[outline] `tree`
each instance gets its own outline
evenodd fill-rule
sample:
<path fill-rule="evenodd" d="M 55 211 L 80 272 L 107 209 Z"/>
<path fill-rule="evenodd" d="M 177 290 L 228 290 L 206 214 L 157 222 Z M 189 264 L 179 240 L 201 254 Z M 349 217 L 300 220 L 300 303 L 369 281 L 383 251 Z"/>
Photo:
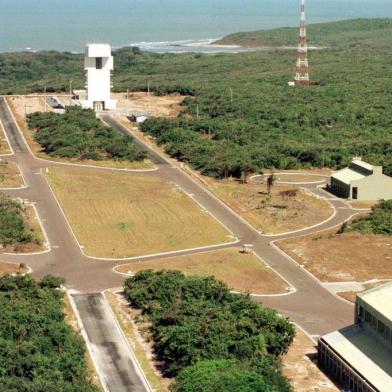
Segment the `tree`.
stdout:
<path fill-rule="evenodd" d="M 268 382 L 259 374 L 234 360 L 212 360 L 210 361 L 201 361 L 190 367 L 183 369 L 177 377 L 176 382 L 172 388 L 173 392 L 256 392 L 272 392 L 273 390 L 268 386 Z"/>
<path fill-rule="evenodd" d="M 276 181 L 276 175 L 275 177 L 273 169 L 271 169 L 271 173 L 267 178 L 267 191 L 270 196 L 273 187 Z"/>

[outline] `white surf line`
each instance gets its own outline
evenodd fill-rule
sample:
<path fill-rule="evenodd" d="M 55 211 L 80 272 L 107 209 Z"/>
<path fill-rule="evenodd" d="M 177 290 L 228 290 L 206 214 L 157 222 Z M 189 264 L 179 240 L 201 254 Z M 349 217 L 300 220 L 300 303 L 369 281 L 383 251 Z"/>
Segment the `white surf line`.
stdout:
<path fill-rule="evenodd" d="M 34 256 L 49 253 L 52 251 L 52 248 L 46 231 L 44 227 L 42 219 L 41 219 L 37 209 L 35 205 L 35 202 L 26 202 L 27 205 L 32 207 L 35 213 L 37 221 L 38 221 L 41 229 L 44 236 L 44 242 L 43 246 L 47 249 L 41 251 L 26 253 L 2 253 L 5 255 L 13 257 L 17 257 Z"/>
<path fill-rule="evenodd" d="M 98 376 L 104 392 L 110 392 L 108 387 L 102 374 L 101 373 L 95 358 L 94 348 L 89 339 L 87 333 L 85 329 L 78 310 L 74 302 L 71 294 L 69 290 L 65 289 L 66 294 L 68 298 L 80 329 L 80 332 L 85 342 L 95 369 Z"/>
<path fill-rule="evenodd" d="M 68 162 L 63 162 L 41 158 L 36 156 L 32 150 L 19 125 L 17 122 L 13 112 L 10 107 L 4 95 L 4 101 L 19 132 L 19 133 L 23 140 L 28 150 L 35 160 L 47 163 L 54 165 L 63 166 L 67 166 L 83 168 L 89 168 L 101 170 L 105 170 L 114 171 L 135 173 L 152 172 L 157 171 L 159 167 L 155 167 L 151 169 L 137 169 L 117 168 L 104 166 L 86 165 Z"/>
<path fill-rule="evenodd" d="M 10 156 L 14 155 L 14 151 L 11 144 L 9 139 L 2 122 L 0 118 L 0 126 L 2 130 L 6 141 L 8 145 L 10 151 L 11 151 L 10 153 L 2 154 L 0 156 L 3 157 Z M 7 104 L 5 97 L 4 100 Z"/>
<path fill-rule="evenodd" d="M 56 196 L 52 187 L 46 177 L 42 173 L 42 168 L 41 173 L 46 182 L 59 209 L 67 224 L 68 228 L 79 248 L 83 256 L 92 260 L 109 261 L 114 261 L 112 262 L 121 261 L 129 261 L 159 256 L 163 256 L 167 255 L 176 254 L 184 252 L 191 252 L 204 249 L 214 248 L 227 246 L 228 247 L 240 242 L 238 238 L 232 237 L 236 239 L 234 241 L 204 246 L 194 248 L 184 249 L 174 251 L 170 251 L 161 253 L 151 254 L 140 256 L 136 256 L 121 258 L 107 258 L 97 257 L 91 256 L 85 253 L 83 244 L 82 246 L 79 241 L 65 213 Z"/>
<path fill-rule="evenodd" d="M 152 392 L 154 391 L 150 383 L 139 362 L 131 346 L 127 337 L 122 329 L 120 324 L 111 306 L 106 297 L 105 292 L 109 290 L 105 290 L 100 294 L 103 296 L 104 302 L 108 309 L 114 321 L 116 326 L 127 346 L 130 353 L 131 359 L 137 373 L 147 391 Z"/>

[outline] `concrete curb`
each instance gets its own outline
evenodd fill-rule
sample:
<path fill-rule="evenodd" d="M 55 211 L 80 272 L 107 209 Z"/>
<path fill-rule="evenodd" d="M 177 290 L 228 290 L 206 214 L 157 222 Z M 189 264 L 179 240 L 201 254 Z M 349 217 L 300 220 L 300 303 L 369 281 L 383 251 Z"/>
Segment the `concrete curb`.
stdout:
<path fill-rule="evenodd" d="M 139 376 L 143 383 L 147 391 L 152 392 L 154 391 L 145 374 L 138 360 L 135 355 L 127 337 L 122 329 L 112 308 L 106 297 L 105 292 L 109 290 L 106 290 L 101 293 L 102 297 L 103 295 L 104 302 L 110 312 L 115 323 L 124 341 L 125 341 L 129 351 L 131 355 L 131 359 Z"/>
<path fill-rule="evenodd" d="M 97 374 L 100 380 L 102 386 L 104 390 L 104 392 L 110 392 L 110 391 L 98 366 L 95 359 L 94 353 L 94 349 L 91 344 L 89 340 L 88 335 L 85 329 L 79 313 L 76 306 L 74 302 L 71 294 L 69 290 L 65 290 L 67 296 L 70 302 L 73 311 L 77 320 L 80 329 L 80 333 L 81 333 L 84 340 Z"/>

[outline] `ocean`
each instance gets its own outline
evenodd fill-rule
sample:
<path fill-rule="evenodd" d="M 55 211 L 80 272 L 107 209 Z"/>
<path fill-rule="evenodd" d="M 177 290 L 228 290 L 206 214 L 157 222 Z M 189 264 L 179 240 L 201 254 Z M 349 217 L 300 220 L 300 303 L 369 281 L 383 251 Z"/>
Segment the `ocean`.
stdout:
<path fill-rule="evenodd" d="M 87 42 L 110 42 L 115 48 L 133 45 L 146 49 L 159 52 L 180 51 L 216 51 L 215 47 L 208 50 L 203 44 L 222 37 L 228 33 L 297 25 L 299 17 L 299 0 L 0 0 L 0 52 L 31 50 L 52 50 L 82 52 Z M 392 17 L 392 0 L 307 0 L 307 14 L 309 23 L 364 17 Z M 224 48 L 220 51 L 234 50 Z"/>

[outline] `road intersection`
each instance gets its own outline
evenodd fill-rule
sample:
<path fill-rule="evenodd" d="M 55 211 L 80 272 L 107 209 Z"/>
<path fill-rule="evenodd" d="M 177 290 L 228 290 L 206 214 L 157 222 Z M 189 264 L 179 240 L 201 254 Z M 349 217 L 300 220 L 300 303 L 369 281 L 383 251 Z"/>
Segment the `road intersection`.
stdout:
<path fill-rule="evenodd" d="M 329 219 L 315 226 L 294 232 L 271 236 L 261 234 L 240 216 L 216 197 L 198 181 L 151 148 L 140 139 L 135 138 L 135 142 L 148 153 L 151 160 L 158 169 L 154 171 L 139 171 L 138 175 L 160 177 L 180 187 L 208 212 L 232 232 L 237 241 L 215 246 L 169 253 L 164 257 L 198 253 L 202 251 L 232 247 L 252 243 L 255 254 L 288 282 L 295 289 L 285 295 L 269 296 L 255 296 L 254 300 L 274 308 L 282 314 L 289 317 L 298 324 L 311 336 L 317 336 L 345 326 L 351 323 L 353 316 L 353 306 L 331 293 L 312 275 L 291 259 L 274 244 L 278 240 L 291 238 L 325 230 L 339 225 L 357 213 L 344 202 L 329 195 L 315 184 L 303 184 L 307 189 L 330 203 L 333 213 Z M 124 276 L 113 271 L 113 267 L 142 257 L 144 260 L 161 258 L 163 255 L 141 255 L 137 258 L 120 260 L 98 259 L 85 255 L 49 185 L 42 174 L 47 167 L 59 166 L 61 163 L 36 158 L 30 149 L 17 125 L 5 99 L 0 96 L 0 120 L 15 154 L 2 158 L 18 164 L 28 187 L 21 189 L 3 191 L 11 196 L 28 200 L 35 205 L 51 246 L 49 251 L 40 254 L 26 255 L 1 255 L 1 260 L 28 264 L 32 268 L 34 276 L 39 277 L 49 274 L 64 276 L 68 289 L 85 295 L 90 301 L 78 296 L 77 301 L 81 305 L 81 318 L 86 317 L 91 323 L 91 317 L 94 313 L 94 305 L 90 310 L 86 304 L 96 303 L 96 298 L 88 295 L 99 293 L 106 289 L 121 286 Z M 109 114 L 101 116 L 104 121 L 120 132 L 126 133 L 130 131 Z M 114 347 L 110 355 L 116 356 L 118 347 Z M 138 390 L 143 386 L 139 385 L 128 390 Z"/>

